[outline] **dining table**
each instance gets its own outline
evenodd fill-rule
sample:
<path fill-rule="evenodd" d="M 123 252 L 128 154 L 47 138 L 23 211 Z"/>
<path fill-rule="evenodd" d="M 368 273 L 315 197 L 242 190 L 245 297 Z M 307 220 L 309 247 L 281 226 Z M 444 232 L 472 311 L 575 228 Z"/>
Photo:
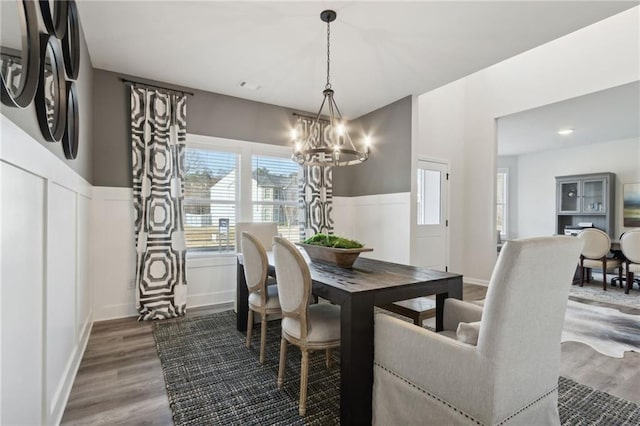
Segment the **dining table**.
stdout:
<path fill-rule="evenodd" d="M 435 295 L 436 303 L 436 331 L 442 331 L 444 300 L 448 297 L 462 299 L 463 287 L 462 275 L 421 267 L 361 257 L 356 260 L 352 268 L 342 268 L 328 264 L 311 262 L 305 252 L 301 249 L 311 272 L 313 295 L 327 300 L 341 307 L 340 365 L 340 421 L 342 425 L 372 424 L 372 404 L 374 345 L 374 307 L 387 305 L 393 302 L 424 296 Z M 242 254 L 237 255 L 237 331 L 247 332 L 248 291 L 245 279 Z M 269 264 L 269 275 L 275 278 L 275 267 L 273 252 L 267 252 Z"/>

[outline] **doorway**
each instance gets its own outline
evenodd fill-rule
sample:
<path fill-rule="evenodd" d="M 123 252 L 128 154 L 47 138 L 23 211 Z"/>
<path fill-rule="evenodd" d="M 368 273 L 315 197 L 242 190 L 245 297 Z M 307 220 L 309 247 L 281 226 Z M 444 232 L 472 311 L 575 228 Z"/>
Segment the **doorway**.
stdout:
<path fill-rule="evenodd" d="M 423 160 L 418 160 L 417 167 L 417 213 L 416 234 L 415 238 L 417 253 L 416 262 L 417 266 L 426 267 L 443 271 L 448 271 L 448 192 L 449 164 L 443 161 Z"/>

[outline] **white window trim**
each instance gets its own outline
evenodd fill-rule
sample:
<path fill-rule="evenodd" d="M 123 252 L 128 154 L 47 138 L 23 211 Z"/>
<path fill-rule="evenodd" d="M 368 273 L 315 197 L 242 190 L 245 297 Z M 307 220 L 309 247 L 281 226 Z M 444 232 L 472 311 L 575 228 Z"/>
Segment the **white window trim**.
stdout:
<path fill-rule="evenodd" d="M 253 222 L 252 177 L 252 156 L 257 155 L 286 158 L 291 158 L 291 148 L 287 146 L 282 146 L 224 138 L 192 134 L 187 134 L 186 143 L 187 147 L 229 152 L 240 154 L 238 169 L 238 179 L 239 185 L 236 185 L 236 195 L 237 204 L 235 222 Z M 236 252 L 226 253 L 220 253 L 204 250 L 187 250 L 187 258 L 207 258 L 236 256 Z M 288 202 L 284 205 L 298 206 L 298 202 Z M 269 202 L 258 202 L 263 205 Z M 274 205 L 283 203 L 273 203 Z"/>
<path fill-rule="evenodd" d="M 509 168 L 497 168 L 497 174 L 504 174 L 505 176 L 504 183 L 505 181 L 504 190 L 504 199 L 503 230 L 500 235 L 502 241 L 508 240 L 509 230 L 509 212 L 510 208 L 509 185 L 510 179 L 509 172 Z M 496 208 L 497 206 L 497 199 L 496 201 Z"/>

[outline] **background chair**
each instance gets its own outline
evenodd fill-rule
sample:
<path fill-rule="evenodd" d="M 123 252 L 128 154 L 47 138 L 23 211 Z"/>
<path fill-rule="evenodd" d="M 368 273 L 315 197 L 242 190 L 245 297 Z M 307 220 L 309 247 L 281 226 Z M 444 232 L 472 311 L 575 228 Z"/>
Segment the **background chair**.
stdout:
<path fill-rule="evenodd" d="M 254 236 L 262 245 L 267 251 L 271 251 L 272 245 L 272 238 L 278 235 L 277 223 L 268 222 L 238 222 L 236 225 L 235 235 L 237 251 L 242 253 L 241 248 L 240 240 L 242 232 L 248 232 Z"/>
<path fill-rule="evenodd" d="M 331 364 L 331 349 L 340 346 L 340 307 L 326 303 L 309 305 L 312 295 L 312 283 L 308 265 L 296 247 L 286 239 L 279 237 L 273 237 L 276 274 L 278 278 L 280 304 L 282 308 L 282 333 L 278 379 L 277 383 L 280 388 L 283 384 L 288 342 L 297 346 L 301 349 L 301 357 L 299 408 L 299 414 L 304 417 L 306 410 L 306 399 L 308 375 L 308 360 L 309 352 L 316 350 L 325 350 L 327 369 Z"/>
<path fill-rule="evenodd" d="M 633 229 L 633 230 L 626 232 L 621 236 L 620 245 L 622 252 L 625 258 L 626 270 L 626 283 L 625 294 L 629 294 L 630 289 L 633 287 L 634 277 L 634 273 L 640 273 L 640 229 Z"/>
<path fill-rule="evenodd" d="M 608 234 L 599 229 L 593 228 L 588 228 L 583 230 L 578 234 L 578 238 L 584 240 L 584 246 L 580 258 L 580 271 L 581 275 L 580 284 L 582 288 L 584 281 L 586 272 L 588 277 L 592 268 L 601 268 L 603 275 L 603 290 L 607 290 L 607 270 L 619 268 L 619 278 L 622 278 L 622 261 L 618 259 L 607 258 L 607 254 L 611 251 L 611 240 Z"/>
<path fill-rule="evenodd" d="M 484 308 L 460 300 L 446 299 L 444 309 L 444 332 L 435 333 L 383 314 L 375 315 L 373 408 L 374 425 L 401 424 L 405 425 L 442 424 L 470 425 L 485 424 L 559 424 L 557 401 L 561 335 L 569 291 L 577 260 L 584 242 L 578 238 L 560 236 L 508 241 L 502 249 L 491 278 Z M 544 275 L 536 273 L 544 268 Z"/>
<path fill-rule="evenodd" d="M 255 311 L 261 315 L 261 333 L 260 354 L 259 363 L 264 363 L 266 339 L 267 316 L 271 314 L 280 314 L 281 312 L 278 294 L 278 289 L 277 285 L 267 285 L 268 261 L 267 255 L 265 250 L 258 238 L 247 232 L 242 232 L 241 237 L 241 246 L 244 259 L 244 273 L 249 293 L 248 300 L 248 308 L 247 337 L 246 344 L 248 348 L 250 347 L 253 327 L 253 315 Z"/>

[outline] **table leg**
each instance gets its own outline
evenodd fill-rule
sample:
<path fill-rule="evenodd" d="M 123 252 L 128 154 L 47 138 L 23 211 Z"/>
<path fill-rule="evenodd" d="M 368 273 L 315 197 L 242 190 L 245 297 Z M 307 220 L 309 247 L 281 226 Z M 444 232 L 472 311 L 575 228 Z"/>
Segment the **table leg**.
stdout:
<path fill-rule="evenodd" d="M 236 303 L 237 309 L 236 318 L 237 330 L 243 332 L 247 330 L 248 301 L 248 291 L 245 278 L 243 265 L 237 260 L 237 275 L 236 298 Z"/>
<path fill-rule="evenodd" d="M 461 276 L 456 278 L 452 278 L 448 280 L 448 289 L 447 293 L 436 294 L 436 331 L 443 331 L 443 325 L 444 301 L 447 297 L 450 297 L 462 300 L 463 296 L 463 281 Z"/>
<path fill-rule="evenodd" d="M 372 418 L 372 395 L 374 348 L 373 344 L 374 332 L 374 297 L 369 294 L 354 294 L 341 305 L 341 381 L 340 416 L 342 425 L 361 424 L 371 424 Z"/>

